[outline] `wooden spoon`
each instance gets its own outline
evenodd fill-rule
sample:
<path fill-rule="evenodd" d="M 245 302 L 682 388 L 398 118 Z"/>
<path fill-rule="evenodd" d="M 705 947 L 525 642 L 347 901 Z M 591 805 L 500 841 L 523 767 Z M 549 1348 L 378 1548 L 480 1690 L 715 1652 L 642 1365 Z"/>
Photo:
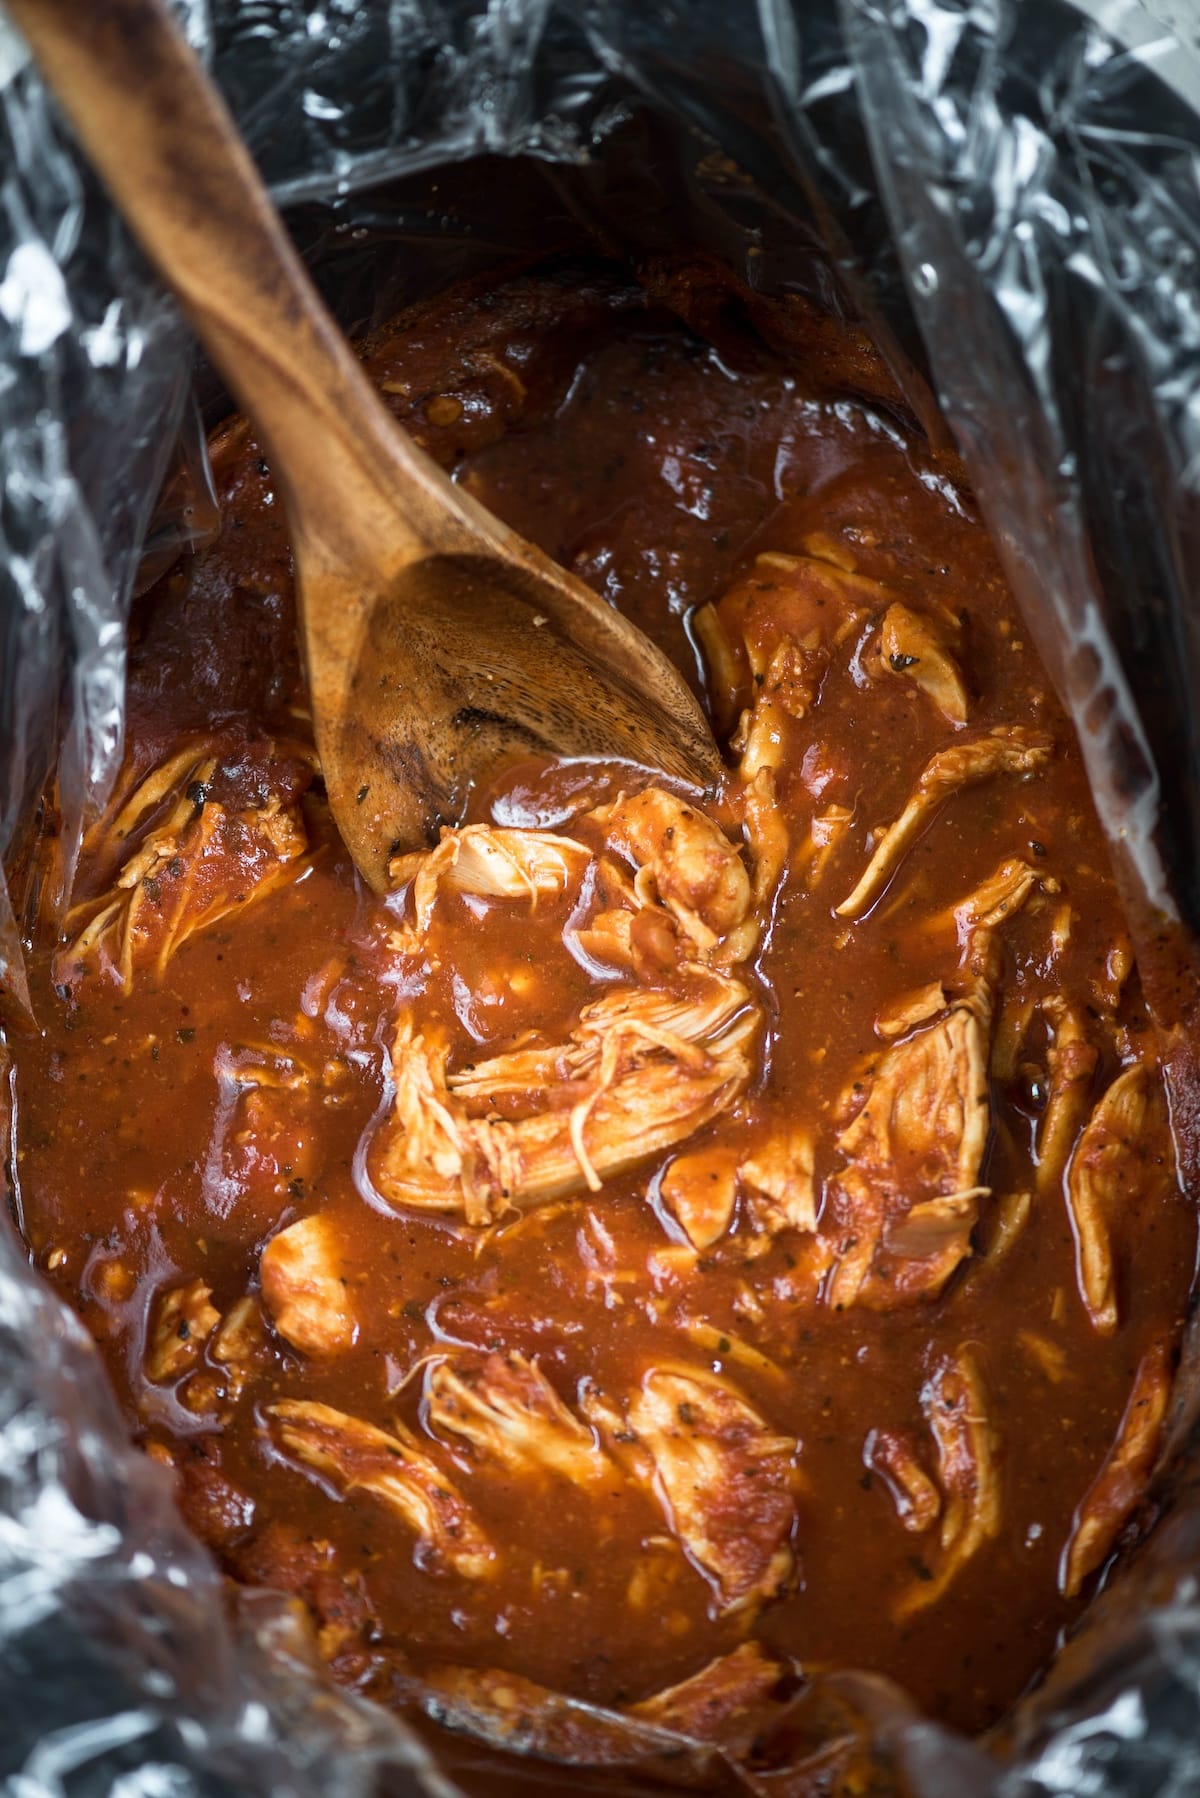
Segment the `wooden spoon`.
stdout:
<path fill-rule="evenodd" d="M 316 739 L 334 817 L 359 870 L 377 892 L 386 888 L 389 855 L 427 842 L 439 823 L 458 820 L 469 789 L 504 757 L 533 753 L 627 761 L 706 787 L 719 775 L 721 762 L 698 705 L 675 668 L 637 629 L 454 485 L 393 421 L 310 282 L 226 109 L 160 0 L 6 0 L 6 5 L 127 223 L 180 302 L 212 359 L 255 425 L 286 507 Z"/>

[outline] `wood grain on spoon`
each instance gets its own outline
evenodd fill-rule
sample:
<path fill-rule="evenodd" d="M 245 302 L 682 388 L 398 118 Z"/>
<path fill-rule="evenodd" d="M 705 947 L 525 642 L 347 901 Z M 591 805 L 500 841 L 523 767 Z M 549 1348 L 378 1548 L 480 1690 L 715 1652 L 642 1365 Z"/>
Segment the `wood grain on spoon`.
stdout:
<path fill-rule="evenodd" d="M 455 486 L 391 419 L 309 280 L 228 113 L 160 0 L 6 0 L 6 5 L 126 221 L 177 296 L 209 354 L 256 427 L 287 510 L 316 739 L 334 816 L 359 870 L 380 891 L 392 849 L 415 847 L 459 814 L 472 783 L 509 754 L 545 753 L 630 761 L 706 787 L 720 772 L 719 757 L 698 705 L 676 670 L 639 631 Z"/>

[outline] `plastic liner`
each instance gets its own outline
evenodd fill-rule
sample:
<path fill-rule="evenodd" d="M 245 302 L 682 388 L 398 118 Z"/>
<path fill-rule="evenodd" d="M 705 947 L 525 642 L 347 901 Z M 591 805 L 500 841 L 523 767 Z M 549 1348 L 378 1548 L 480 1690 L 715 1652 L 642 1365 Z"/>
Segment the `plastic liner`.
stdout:
<path fill-rule="evenodd" d="M 634 259 L 697 246 L 723 256 L 750 285 L 865 317 L 930 430 L 929 380 L 960 444 L 1025 613 L 1077 723 L 1148 965 L 1165 925 L 1200 921 L 1200 621 L 1200 301 L 1200 15 L 1174 0 L 1169 24 L 1135 4 L 949 0 L 664 0 L 649 8 L 618 0 L 194 0 L 183 9 L 327 292 L 353 328 L 462 275 L 582 231 Z M 327 1686 L 283 1600 L 244 1594 L 232 1619 L 216 1568 L 178 1522 L 163 1475 L 129 1447 L 85 1332 L 29 1272 L 16 1232 L 0 1229 L 0 1776 L 12 1798 L 453 1792 L 577 1789 L 634 1792 L 666 1789 L 654 1741 L 623 1774 L 498 1765 L 464 1739 L 432 1756 L 406 1725 Z M 187 335 L 69 144 L 18 42 L 0 18 L 0 847 L 17 870 L 42 781 L 56 768 L 64 804 L 62 881 L 81 820 L 101 800 L 120 760 L 124 618 L 146 532 L 154 565 L 213 526 Z M 1171 1438 L 1134 1551 L 1047 1676 L 987 1744 L 971 1744 L 920 1718 L 879 1681 L 842 1675 L 823 1694 L 848 1743 L 867 1743 L 878 1788 L 931 1798 L 1183 1794 L 1200 1787 L 1200 1372 L 1190 1343 Z M 31 896 L 18 876 L 0 895 L 0 961 L 9 1029 L 23 1028 L 19 927 Z M 1157 990 L 1177 1049 L 1187 1050 L 1189 1020 L 1164 975 Z M 21 1193 L 10 1163 L 10 1202 L 19 1227 Z"/>

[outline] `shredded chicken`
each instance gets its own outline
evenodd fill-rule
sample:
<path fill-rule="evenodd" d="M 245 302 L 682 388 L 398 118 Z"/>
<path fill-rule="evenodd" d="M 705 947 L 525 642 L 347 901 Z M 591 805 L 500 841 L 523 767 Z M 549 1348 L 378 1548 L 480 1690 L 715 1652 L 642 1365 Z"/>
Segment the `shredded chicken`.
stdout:
<path fill-rule="evenodd" d="M 418 935 L 428 930 L 439 892 L 444 890 L 491 898 L 526 899 L 535 904 L 539 897 L 560 895 L 583 872 L 590 854 L 579 842 L 545 832 L 476 825 L 444 831 L 436 849 L 391 858 L 388 868 L 389 881 L 396 889 L 412 881 L 415 924 Z"/>
<path fill-rule="evenodd" d="M 766 1238 L 787 1230 L 810 1232 L 816 1229 L 812 1135 L 800 1125 L 778 1129 L 749 1156 L 740 1159 L 736 1149 L 723 1143 L 677 1157 L 666 1169 L 660 1183 L 661 1198 L 683 1228 L 693 1248 L 701 1252 L 713 1246 L 731 1229 L 740 1192 L 743 1202 L 742 1223 L 752 1227 L 751 1236 Z"/>
<path fill-rule="evenodd" d="M 1020 857 L 1005 858 L 981 884 L 952 907 L 950 913 L 962 941 L 967 941 L 975 931 L 995 929 L 1018 914 L 1037 882 L 1037 871 Z M 931 927 L 936 927 L 946 919 L 945 913 L 931 919 Z"/>
<path fill-rule="evenodd" d="M 1038 1135 L 1038 1160 L 1035 1185 L 1040 1196 L 1060 1192 L 1070 1154 L 1088 1112 L 1093 1081 L 1099 1058 L 1097 1049 L 1089 1042 L 1081 1010 L 1059 995 L 1042 1001 L 1042 1010 L 1053 1032 L 1048 1053 L 1048 1096 Z"/>
<path fill-rule="evenodd" d="M 1092 979 L 1089 983 L 1095 1002 L 1101 1010 L 1114 1014 L 1119 1007 L 1124 989 L 1134 966 L 1133 950 L 1131 940 L 1125 932 L 1118 932 L 1114 938 L 1105 961 L 1102 977 Z"/>
<path fill-rule="evenodd" d="M 278 1333 L 304 1354 L 319 1357 L 333 1355 L 352 1347 L 357 1338 L 358 1326 L 345 1279 L 340 1272 L 341 1256 L 336 1226 L 328 1215 L 315 1214 L 295 1222 L 269 1240 L 261 1255 L 260 1270 L 263 1301 Z"/>
<path fill-rule="evenodd" d="M 786 1591 L 795 1570 L 790 1540 L 795 1518 L 795 1442 L 772 1431 L 730 1381 L 699 1369 L 659 1366 L 647 1371 L 637 1392 L 620 1405 L 593 1387 L 584 1396 L 584 1410 L 643 1483 L 653 1488 L 672 1532 L 714 1588 L 719 1613 L 727 1615 L 753 1609 Z"/>
<path fill-rule="evenodd" d="M 1166 1348 L 1159 1343 L 1141 1359 L 1117 1435 L 1100 1470 L 1076 1511 L 1060 1567 L 1060 1585 L 1066 1597 L 1076 1596 L 1086 1578 L 1105 1561 L 1124 1523 L 1132 1515 L 1152 1470 L 1160 1442 L 1170 1394 L 1171 1376 Z"/>
<path fill-rule="evenodd" d="M 165 1293 L 160 1301 L 146 1356 L 146 1375 L 150 1381 L 163 1384 L 178 1380 L 194 1368 L 209 1336 L 220 1322 L 220 1314 L 212 1304 L 212 1291 L 202 1280 L 196 1279 Z"/>
<path fill-rule="evenodd" d="M 245 1295 L 230 1308 L 210 1342 L 209 1358 L 225 1370 L 224 1387 L 226 1408 L 234 1406 L 267 1354 L 265 1326 L 261 1310 L 255 1298 Z"/>
<path fill-rule="evenodd" d="M 1001 1531 L 1001 1510 L 998 1446 L 989 1416 L 987 1395 L 974 1351 L 966 1345 L 938 1369 L 922 1391 L 922 1405 L 937 1447 L 939 1481 L 943 1495 L 939 1564 L 902 1596 L 895 1609 L 898 1617 L 905 1618 L 937 1602 L 970 1559 Z"/>
<path fill-rule="evenodd" d="M 792 1376 L 760 1350 L 730 1330 L 720 1328 L 706 1320 L 681 1312 L 676 1319 L 679 1329 L 711 1356 L 722 1362 L 742 1368 L 760 1379 L 765 1378 L 782 1390 L 789 1386 Z"/>
<path fill-rule="evenodd" d="M 660 1188 L 662 1199 L 679 1222 L 693 1247 L 701 1251 L 710 1247 L 726 1233 L 733 1219 L 737 1198 L 738 1172 L 736 1151 L 718 1146 L 677 1157 L 669 1164 L 662 1177 Z"/>
<path fill-rule="evenodd" d="M 968 699 L 960 670 L 946 640 L 948 633 L 946 624 L 934 616 L 917 613 L 899 601 L 889 607 L 880 628 L 880 655 L 885 669 L 911 681 L 926 694 L 948 722 L 960 727 L 967 722 Z"/>
<path fill-rule="evenodd" d="M 584 1487 L 611 1472 L 611 1463 L 598 1445 L 593 1432 L 572 1413 L 557 1394 L 535 1360 L 514 1352 L 490 1354 L 480 1361 L 461 1357 L 434 1360 L 425 1377 L 426 1418 L 433 1429 L 465 1439 L 483 1457 L 499 1464 L 514 1474 L 549 1473 Z"/>
<path fill-rule="evenodd" d="M 721 614 L 738 620 L 756 690 L 754 713 L 762 718 L 774 711 L 795 721 L 803 720 L 815 702 L 829 661 L 831 642 L 851 632 L 884 591 L 875 583 L 821 558 L 766 551 L 757 556 L 748 574 L 721 602 Z"/>
<path fill-rule="evenodd" d="M 870 909 L 894 875 L 902 859 L 940 807 L 956 792 L 1000 774 L 1026 775 L 1044 766 L 1051 754 L 1053 740 L 1045 733 L 1016 725 L 998 727 L 989 733 L 935 752 L 926 765 L 909 800 L 899 818 L 879 838 L 874 852 L 856 887 L 836 909 L 838 915 L 856 920 Z"/>
<path fill-rule="evenodd" d="M 816 702 L 834 648 L 852 634 L 887 593 L 878 583 L 856 574 L 844 559 L 767 552 L 759 555 L 747 575 L 721 601 L 719 616 L 723 632 L 731 629 L 742 642 L 754 688 L 752 704 L 743 712 L 731 742 L 738 755 L 747 836 L 754 853 L 754 898 L 757 906 L 766 905 L 777 886 L 789 851 L 784 809 L 778 803 L 776 779 L 789 762 L 789 731 L 807 716 Z M 852 814 L 843 806 L 831 803 L 813 822 L 807 860 L 810 886 L 818 880 L 831 849 Z M 730 650 L 712 670 L 737 684 L 737 665 Z"/>
<path fill-rule="evenodd" d="M 217 761 L 188 751 L 167 764 L 171 782 L 164 786 L 161 770 L 151 774 L 125 805 L 110 829 L 111 840 L 122 840 L 137 829 L 141 820 L 170 799 L 165 817 L 150 829 L 123 863 L 106 893 L 72 907 L 64 923 L 68 942 L 61 959 L 75 967 L 102 953 L 110 960 L 125 991 L 131 992 L 136 968 L 148 967 L 160 978 L 172 956 L 188 938 L 293 880 L 304 864 L 307 838 L 299 808 L 273 795 L 258 806 L 235 812 L 207 795 Z"/>
<path fill-rule="evenodd" d="M 875 1032 L 886 1041 L 902 1036 L 945 1010 L 947 1005 L 947 997 L 941 981 L 935 981 L 902 996 L 881 1009 L 875 1019 Z"/>
<path fill-rule="evenodd" d="M 1137 1062 L 1118 1076 L 1099 1100 L 1073 1154 L 1067 1174 L 1067 1197 L 1076 1244 L 1076 1268 L 1079 1293 L 1094 1327 L 1105 1335 L 1116 1329 L 1119 1309 L 1111 1231 L 1143 1205 L 1149 1193 L 1169 1180 L 1173 1172 L 1151 1162 L 1165 1136 L 1165 1099 L 1156 1067 Z"/>
<path fill-rule="evenodd" d="M 739 754 L 738 772 L 745 788 L 758 787 L 763 794 L 774 790 L 774 777 L 785 765 L 787 724 L 786 713 L 774 698 L 761 691 L 755 704 L 744 712 L 730 746 Z M 769 786 L 760 786 L 760 776 L 772 776 Z"/>
<path fill-rule="evenodd" d="M 989 1266 L 994 1266 L 1009 1252 L 1024 1230 L 1032 1214 L 1033 1196 L 1030 1191 L 1019 1191 L 1003 1195 L 992 1207 L 991 1233 L 986 1248 L 986 1258 Z"/>
<path fill-rule="evenodd" d="M 761 1231 L 773 1235 L 785 1229 L 814 1231 L 817 1223 L 814 1187 L 814 1147 L 811 1133 L 802 1125 L 780 1128 L 748 1158 L 742 1162 L 739 1170 L 752 1218 Z"/>
<path fill-rule="evenodd" d="M 571 933 L 574 944 L 590 961 L 605 969 L 612 969 L 639 976 L 645 975 L 644 961 L 639 956 L 633 933 L 636 914 L 624 909 L 612 909 L 595 914 L 587 923 L 577 926 Z M 668 931 L 664 939 L 664 956 L 660 964 L 663 971 L 673 965 L 676 958 L 674 932 Z"/>
<path fill-rule="evenodd" d="M 1034 996 L 1011 988 L 1002 997 L 994 1030 L 990 1065 L 993 1079 L 1002 1084 L 1009 1084 L 1016 1076 L 1019 1056 L 1030 1026 L 1035 1007 Z"/>
<path fill-rule="evenodd" d="M 780 881 L 787 858 L 788 834 L 783 810 L 778 799 L 774 768 L 763 767 L 743 786 L 743 817 L 754 868 L 753 895 L 755 908 L 763 908 L 768 904 Z"/>
<path fill-rule="evenodd" d="M 722 736 L 728 735 L 737 718 L 732 710 L 743 669 L 743 659 L 731 639 L 716 605 L 710 601 L 696 609 L 691 618 L 692 629 L 702 651 L 707 677 L 706 685 L 714 707 L 716 727 Z"/>
<path fill-rule="evenodd" d="M 716 1659 L 688 1679 L 627 1707 L 628 1714 L 697 1740 L 719 1742 L 726 1752 L 737 1757 L 748 1752 L 787 1670 L 764 1653 L 759 1643 L 751 1641 Z"/>
<path fill-rule="evenodd" d="M 275 1441 L 286 1454 L 345 1494 L 363 1490 L 389 1507 L 416 1535 L 418 1564 L 432 1570 L 449 1569 L 465 1578 L 478 1578 L 490 1573 L 496 1554 L 464 1500 L 410 1432 L 397 1422 L 391 1434 L 319 1402 L 286 1400 L 265 1408 Z"/>
<path fill-rule="evenodd" d="M 446 1727 L 464 1732 L 513 1754 L 565 1767 L 578 1766 L 587 1770 L 637 1767 L 657 1784 L 712 1791 L 714 1781 L 729 1769 L 722 1755 L 689 1741 L 676 1731 L 631 1714 L 622 1714 L 563 1694 L 519 1675 L 488 1668 L 434 1666 L 424 1670 L 419 1681 L 406 1682 L 426 1713 Z"/>
<path fill-rule="evenodd" d="M 403 875 L 412 882 L 415 934 L 429 929 L 442 887 L 456 881 L 478 895 L 535 902 L 540 891 L 560 892 L 591 865 L 595 873 L 586 890 L 598 909 L 572 926 L 575 945 L 591 962 L 631 973 L 640 984 L 613 987 L 583 1009 L 565 1040 L 535 1042 L 457 1069 L 449 1066 L 449 1038 L 432 1019 L 420 1032 L 406 1011 L 398 1020 L 392 1047 L 394 1102 L 372 1145 L 369 1170 L 379 1195 L 388 1203 L 460 1213 L 469 1224 L 489 1225 L 506 1211 L 574 1194 L 674 1146 L 730 1105 L 753 1077 L 760 1026 L 759 1004 L 729 969 L 752 951 L 757 938 L 749 876 L 736 848 L 708 816 L 663 789 L 651 788 L 584 815 L 589 829 L 602 830 L 608 852 L 596 857 L 579 843 L 530 831 L 492 831 L 484 825 L 446 834 L 434 852 L 403 858 Z M 634 866 L 632 878 L 615 856 Z"/>
<path fill-rule="evenodd" d="M 739 932 L 734 959 L 743 960 L 753 947 L 756 932 L 750 919 L 751 881 L 741 857 L 720 829 L 705 813 L 661 789 L 651 788 L 591 814 L 604 829 L 609 844 L 636 864 L 634 891 L 641 904 L 662 904 L 701 953 L 708 956 L 732 932 Z"/>
<path fill-rule="evenodd" d="M 176 806 L 179 795 L 191 789 L 196 798 L 216 769 L 216 760 L 205 741 L 192 737 L 163 762 L 138 779 L 134 767 L 128 763 L 121 771 L 106 815 L 93 823 L 84 835 L 83 850 L 88 855 L 102 852 L 107 844 L 123 844 L 145 827 L 157 809 L 168 801 Z"/>
<path fill-rule="evenodd" d="M 868 1469 L 882 1480 L 892 1499 L 901 1522 L 908 1531 L 920 1533 L 932 1527 L 941 1513 L 942 1499 L 936 1483 L 921 1464 L 913 1444 L 904 1433 L 881 1429 L 870 1431 L 864 1446 L 863 1460 Z"/>
<path fill-rule="evenodd" d="M 375 1144 L 370 1173 L 380 1193 L 389 1203 L 462 1213 L 470 1224 L 488 1223 L 501 1213 L 580 1191 L 674 1146 L 725 1109 L 751 1080 L 760 1018 L 745 986 L 716 973 L 697 976 L 694 1000 L 641 989 L 612 991 L 588 1006 L 565 1044 L 495 1058 L 448 1076 L 445 1049 L 402 1019 L 392 1045 L 395 1105 Z M 513 1121 L 495 1111 L 498 1099 L 536 1102 L 545 1096 L 553 1105 Z M 484 1116 L 472 1115 L 472 1107 L 488 1107 Z"/>
<path fill-rule="evenodd" d="M 961 1255 L 970 1248 L 965 1242 L 977 1219 L 977 1201 L 988 1194 L 989 1188 L 979 1187 L 937 1197 L 914 1204 L 900 1220 L 887 1229 L 885 1241 L 889 1251 L 913 1259 L 927 1259 L 946 1251 Z"/>
<path fill-rule="evenodd" d="M 1064 902 L 1054 908 L 1049 934 L 1052 959 L 1059 959 L 1066 953 L 1071 938 L 1075 915 L 1072 907 Z"/>
<path fill-rule="evenodd" d="M 970 1250 L 970 1234 L 976 1219 L 980 1168 L 988 1133 L 987 1040 L 981 1004 L 970 1000 L 954 1005 L 943 1017 L 881 1051 L 864 1079 L 858 1112 L 836 1142 L 847 1163 L 833 1178 L 831 1210 L 837 1229 L 838 1260 L 826 1293 L 830 1303 L 841 1308 L 858 1302 L 882 1309 L 918 1293 L 935 1294 Z"/>
<path fill-rule="evenodd" d="M 812 817 L 807 845 L 800 855 L 810 891 L 815 889 L 822 880 L 832 856 L 844 838 L 855 815 L 853 808 L 835 803 L 830 803 Z"/>

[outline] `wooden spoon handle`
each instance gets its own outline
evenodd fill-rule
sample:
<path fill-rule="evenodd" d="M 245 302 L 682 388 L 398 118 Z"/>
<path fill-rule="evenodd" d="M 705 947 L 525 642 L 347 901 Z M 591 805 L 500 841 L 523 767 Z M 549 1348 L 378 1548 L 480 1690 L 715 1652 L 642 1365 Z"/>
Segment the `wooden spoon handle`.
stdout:
<path fill-rule="evenodd" d="M 416 488 L 410 528 L 414 550 L 437 537 L 439 548 L 456 548 L 443 477 L 386 413 L 303 268 L 223 102 L 161 0 L 7 0 L 7 10 L 33 51 L 87 153 L 147 255 L 176 292 L 197 334 L 237 399 L 252 414 L 295 528 L 305 521 L 323 536 L 326 554 L 338 539 L 337 493 L 379 494 L 381 535 L 394 544 L 406 525 L 396 492 Z M 354 535 L 361 544 L 363 520 L 360 513 Z"/>

